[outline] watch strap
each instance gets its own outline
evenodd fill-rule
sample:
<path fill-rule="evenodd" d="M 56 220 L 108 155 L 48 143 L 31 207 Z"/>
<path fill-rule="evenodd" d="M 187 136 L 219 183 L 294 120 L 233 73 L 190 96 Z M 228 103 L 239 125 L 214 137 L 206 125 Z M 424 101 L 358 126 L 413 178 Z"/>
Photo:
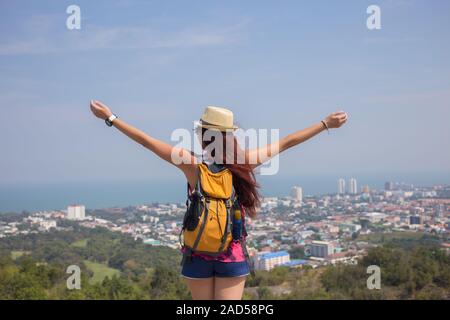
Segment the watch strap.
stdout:
<path fill-rule="evenodd" d="M 112 114 L 111 116 L 106 119 L 105 118 L 105 123 L 109 126 L 111 127 L 113 125 L 113 121 L 118 118 L 115 114 Z"/>

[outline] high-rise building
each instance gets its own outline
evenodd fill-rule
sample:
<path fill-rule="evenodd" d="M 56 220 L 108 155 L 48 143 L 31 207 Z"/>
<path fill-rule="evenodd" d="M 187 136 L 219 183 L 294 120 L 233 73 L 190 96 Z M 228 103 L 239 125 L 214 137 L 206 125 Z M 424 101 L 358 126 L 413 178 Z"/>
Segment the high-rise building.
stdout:
<path fill-rule="evenodd" d="M 362 188 L 362 192 L 367 194 L 370 193 L 370 187 L 366 185 L 367 186 L 363 186 Z"/>
<path fill-rule="evenodd" d="M 66 218 L 70 220 L 84 220 L 85 218 L 85 206 L 81 205 L 69 205 L 67 209 L 67 213 Z"/>
<path fill-rule="evenodd" d="M 310 251 L 310 255 L 313 257 L 325 258 L 330 255 L 334 253 L 334 247 L 332 243 L 324 241 L 313 241 L 309 246 Z"/>
<path fill-rule="evenodd" d="M 394 183 L 392 182 L 385 182 L 385 190 L 388 191 L 392 191 L 394 188 Z"/>
<path fill-rule="evenodd" d="M 338 181 L 338 194 L 345 194 L 345 180 L 342 178 L 341 177 Z"/>
<path fill-rule="evenodd" d="M 291 190 L 290 196 L 297 202 L 302 202 L 303 195 L 302 190 L 302 188 L 297 186 L 294 186 Z"/>
<path fill-rule="evenodd" d="M 440 203 L 442 204 L 437 204 L 435 207 L 435 218 L 443 218 L 445 215 L 445 208 L 444 204 Z"/>
<path fill-rule="evenodd" d="M 350 178 L 349 183 L 349 193 L 351 194 L 355 194 L 359 193 L 357 191 L 357 182 L 355 178 Z"/>

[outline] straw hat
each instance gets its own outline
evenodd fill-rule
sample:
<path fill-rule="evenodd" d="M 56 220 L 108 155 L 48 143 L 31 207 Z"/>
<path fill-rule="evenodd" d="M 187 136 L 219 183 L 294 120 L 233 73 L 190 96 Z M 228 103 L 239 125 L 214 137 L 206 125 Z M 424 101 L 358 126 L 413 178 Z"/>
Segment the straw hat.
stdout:
<path fill-rule="evenodd" d="M 202 128 L 209 129 L 217 130 L 221 131 L 236 130 L 238 127 L 234 124 L 232 111 L 225 108 L 213 106 L 207 106 L 203 114 L 200 119 L 198 126 Z"/>

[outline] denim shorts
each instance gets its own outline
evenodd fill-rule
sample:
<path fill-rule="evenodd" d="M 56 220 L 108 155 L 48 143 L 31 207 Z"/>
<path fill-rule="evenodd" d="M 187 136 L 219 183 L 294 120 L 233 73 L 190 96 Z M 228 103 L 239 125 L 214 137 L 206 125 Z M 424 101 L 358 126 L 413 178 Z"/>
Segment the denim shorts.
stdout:
<path fill-rule="evenodd" d="M 181 274 L 186 278 L 197 279 L 201 278 L 218 277 L 236 277 L 245 276 L 250 273 L 249 267 L 247 261 L 239 262 L 224 262 L 213 260 L 207 260 L 197 256 L 192 256 L 192 260 L 186 259 L 183 264 Z"/>

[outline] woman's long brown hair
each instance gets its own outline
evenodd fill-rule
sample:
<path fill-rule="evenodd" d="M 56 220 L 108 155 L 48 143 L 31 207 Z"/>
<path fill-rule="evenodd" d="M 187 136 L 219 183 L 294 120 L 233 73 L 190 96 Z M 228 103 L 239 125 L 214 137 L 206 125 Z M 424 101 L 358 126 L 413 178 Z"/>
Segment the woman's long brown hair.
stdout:
<path fill-rule="evenodd" d="M 229 139 L 227 142 L 227 134 L 222 132 L 223 142 L 223 165 L 232 172 L 233 178 L 233 185 L 238 198 L 239 203 L 243 206 L 247 214 L 252 218 L 256 218 L 256 210 L 260 205 L 259 185 L 256 180 L 254 172 L 250 164 L 245 161 L 238 161 L 238 159 L 245 159 L 245 151 L 240 148 L 236 138 L 234 135 L 232 136 L 233 152 L 230 160 L 229 150 L 227 150 L 227 146 L 229 146 Z M 203 137 L 208 129 L 202 128 L 201 135 L 202 146 L 204 150 L 210 143 L 214 142 L 215 136 L 212 137 L 211 141 L 204 141 Z M 211 155 L 215 159 L 214 149 Z"/>

